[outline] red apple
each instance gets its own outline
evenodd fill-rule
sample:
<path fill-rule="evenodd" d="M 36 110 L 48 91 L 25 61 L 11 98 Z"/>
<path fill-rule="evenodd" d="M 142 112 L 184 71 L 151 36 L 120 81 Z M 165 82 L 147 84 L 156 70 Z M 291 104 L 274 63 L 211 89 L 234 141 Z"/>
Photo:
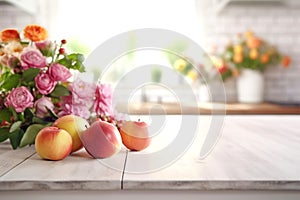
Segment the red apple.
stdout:
<path fill-rule="evenodd" d="M 72 138 L 69 133 L 62 129 L 60 129 L 56 127 L 44 127 L 37 135 L 35 141 L 35 147 L 38 154 L 41 158 L 51 160 L 61 160 L 68 156 L 71 152 L 72 148 Z"/>
<path fill-rule="evenodd" d="M 121 136 L 123 144 L 129 149 L 131 150 L 140 151 L 146 148 L 150 145 L 151 139 L 149 136 L 148 127 L 147 123 L 139 121 L 125 121 L 121 128 L 120 129 Z"/>
<path fill-rule="evenodd" d="M 91 126 L 80 134 L 81 140 L 83 144 L 84 147 L 89 154 L 95 158 L 106 158 L 111 156 L 119 152 L 121 148 L 121 140 L 120 135 L 118 130 L 115 126 L 110 123 L 100 120 L 95 120 L 97 121 L 93 122 Z"/>

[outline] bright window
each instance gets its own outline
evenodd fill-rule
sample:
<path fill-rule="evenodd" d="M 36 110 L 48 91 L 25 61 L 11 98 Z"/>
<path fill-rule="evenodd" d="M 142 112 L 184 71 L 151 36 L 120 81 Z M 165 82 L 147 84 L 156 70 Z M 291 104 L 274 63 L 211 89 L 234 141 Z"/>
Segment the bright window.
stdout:
<path fill-rule="evenodd" d="M 195 0 L 183 0 L 179 1 L 169 0 L 153 0 L 149 1 L 133 0 L 112 0 L 106 1 L 84 0 L 63 0 L 57 2 L 59 8 L 52 13 L 55 15 L 55 22 L 52 22 L 54 31 L 52 35 L 56 38 L 67 37 L 72 36 L 73 39 L 77 39 L 87 45 L 92 50 L 101 43 L 106 40 L 117 34 L 139 28 L 160 28 L 172 30 L 183 34 L 189 37 L 199 43 L 201 39 L 200 27 L 197 22 L 196 5 Z"/>

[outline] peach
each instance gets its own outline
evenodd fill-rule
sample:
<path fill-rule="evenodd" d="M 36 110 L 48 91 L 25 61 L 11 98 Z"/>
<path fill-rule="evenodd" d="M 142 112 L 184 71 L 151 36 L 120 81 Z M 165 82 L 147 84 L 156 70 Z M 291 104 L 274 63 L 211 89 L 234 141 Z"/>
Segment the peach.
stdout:
<path fill-rule="evenodd" d="M 95 121 L 94 121 L 89 128 L 81 133 L 80 135 L 83 145 L 88 153 L 95 158 L 106 158 L 111 156 L 119 152 L 121 148 L 121 140 L 119 132 L 117 128 L 112 124 L 99 119 Z"/>
<path fill-rule="evenodd" d="M 38 154 L 41 158 L 51 160 L 61 160 L 68 156 L 71 152 L 72 148 L 72 138 L 69 133 L 64 130 L 60 129 L 56 127 L 45 127 L 38 133 L 35 139 L 35 147 Z"/>
<path fill-rule="evenodd" d="M 122 126 L 120 129 L 121 136 L 123 144 L 129 149 L 131 150 L 140 151 L 146 148 L 150 145 L 151 141 L 151 139 L 149 136 L 148 130 L 148 126 L 145 122 L 135 121 L 126 121 Z"/>
<path fill-rule="evenodd" d="M 53 126 L 60 128 L 65 130 L 71 135 L 73 144 L 72 147 L 72 152 L 74 152 L 82 148 L 83 146 L 83 145 L 79 136 L 80 133 L 85 130 L 89 127 L 89 123 L 84 119 L 80 117 L 73 115 L 66 115 L 56 120 L 53 124 Z"/>

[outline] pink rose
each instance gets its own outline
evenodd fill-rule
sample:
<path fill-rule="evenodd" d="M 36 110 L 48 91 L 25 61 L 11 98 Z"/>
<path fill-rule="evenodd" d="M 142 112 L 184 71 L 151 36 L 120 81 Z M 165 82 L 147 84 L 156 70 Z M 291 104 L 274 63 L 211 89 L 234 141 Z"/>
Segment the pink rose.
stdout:
<path fill-rule="evenodd" d="M 56 85 L 56 82 L 52 80 L 49 74 L 47 73 L 39 73 L 35 78 L 35 84 L 38 90 L 41 94 L 46 95 L 52 92 L 54 89 Z"/>
<path fill-rule="evenodd" d="M 49 40 L 44 40 L 46 41 L 42 41 L 36 42 L 34 43 L 37 48 L 41 50 L 45 50 L 49 49 L 52 45 L 51 41 Z"/>
<path fill-rule="evenodd" d="M 97 86 L 95 94 L 95 101 L 94 108 L 97 115 L 103 115 L 113 116 L 112 101 L 112 88 L 107 84 L 97 84 Z"/>
<path fill-rule="evenodd" d="M 67 68 L 64 66 L 60 64 L 56 63 L 52 64 L 51 64 L 49 68 L 49 74 L 54 81 L 68 81 L 66 80 L 72 76 L 72 75 L 68 68 Z"/>
<path fill-rule="evenodd" d="M 33 106 L 33 102 L 34 98 L 30 92 L 26 87 L 22 86 L 12 90 L 9 94 L 6 99 L 5 106 L 7 107 L 12 106 L 18 113 L 22 112 L 27 108 L 32 108 Z"/>
<path fill-rule="evenodd" d="M 28 69 L 29 68 L 42 68 L 46 66 L 47 64 L 46 58 L 44 57 L 40 51 L 33 49 L 29 50 L 28 50 L 21 54 L 21 63 L 24 70 Z"/>
<path fill-rule="evenodd" d="M 37 117 L 43 118 L 48 112 L 47 108 L 52 111 L 53 111 L 54 107 L 54 106 L 50 98 L 48 97 L 43 97 L 39 99 L 35 102 L 35 104 L 34 105 L 36 109 L 36 113 Z"/>

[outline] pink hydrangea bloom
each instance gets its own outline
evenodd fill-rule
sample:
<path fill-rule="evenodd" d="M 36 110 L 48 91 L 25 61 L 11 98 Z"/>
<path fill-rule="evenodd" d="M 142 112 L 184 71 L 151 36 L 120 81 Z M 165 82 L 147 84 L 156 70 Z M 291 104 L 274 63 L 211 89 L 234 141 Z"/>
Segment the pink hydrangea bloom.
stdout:
<path fill-rule="evenodd" d="M 72 93 L 76 93 L 76 94 L 79 98 L 86 99 L 93 99 L 95 92 L 96 88 L 95 84 L 86 82 L 79 78 L 77 78 L 74 82 L 70 84 L 70 89 Z"/>
<path fill-rule="evenodd" d="M 5 102 L 5 106 L 7 107 L 12 106 L 18 113 L 22 112 L 27 108 L 32 108 L 33 106 L 33 102 L 34 98 L 30 92 L 26 87 L 22 86 L 17 88 L 11 90 L 11 91 L 7 97 Z"/>
<path fill-rule="evenodd" d="M 91 113 L 90 112 L 88 108 L 85 104 L 75 104 L 73 101 L 74 98 L 70 95 L 71 96 L 62 97 L 62 111 L 58 113 L 58 115 L 59 117 L 71 114 L 82 117 L 82 118 L 89 119 Z"/>
<path fill-rule="evenodd" d="M 35 77 L 35 81 L 36 87 L 41 94 L 46 95 L 50 93 L 54 90 L 55 87 L 57 82 L 52 80 L 49 74 L 47 73 L 40 73 Z"/>
<path fill-rule="evenodd" d="M 112 89 L 110 85 L 106 84 L 97 84 L 95 95 L 95 100 L 94 109 L 97 115 L 102 115 L 113 116 L 112 101 Z"/>
<path fill-rule="evenodd" d="M 61 108 L 62 108 L 61 112 L 58 113 L 59 118 L 60 117 L 71 114 L 72 112 L 73 107 L 73 103 L 72 98 L 74 98 L 70 95 L 71 96 L 65 96 L 61 97 L 62 101 Z"/>
<path fill-rule="evenodd" d="M 91 108 L 94 102 L 94 98 L 96 87 L 96 85 L 92 83 L 89 83 L 84 81 L 79 78 L 77 78 L 74 82 L 70 84 L 70 91 L 72 92 L 73 98 L 73 104 L 84 104 L 86 107 Z"/>
<path fill-rule="evenodd" d="M 22 53 L 20 57 L 21 57 L 21 64 L 23 69 L 25 70 L 29 68 L 42 68 L 47 66 L 46 56 L 45 58 L 40 51 L 35 49 L 31 49 Z"/>
<path fill-rule="evenodd" d="M 73 105 L 73 108 L 72 113 L 77 116 L 87 119 L 89 119 L 89 118 L 91 114 L 88 108 L 84 105 L 78 104 L 80 105 Z"/>

